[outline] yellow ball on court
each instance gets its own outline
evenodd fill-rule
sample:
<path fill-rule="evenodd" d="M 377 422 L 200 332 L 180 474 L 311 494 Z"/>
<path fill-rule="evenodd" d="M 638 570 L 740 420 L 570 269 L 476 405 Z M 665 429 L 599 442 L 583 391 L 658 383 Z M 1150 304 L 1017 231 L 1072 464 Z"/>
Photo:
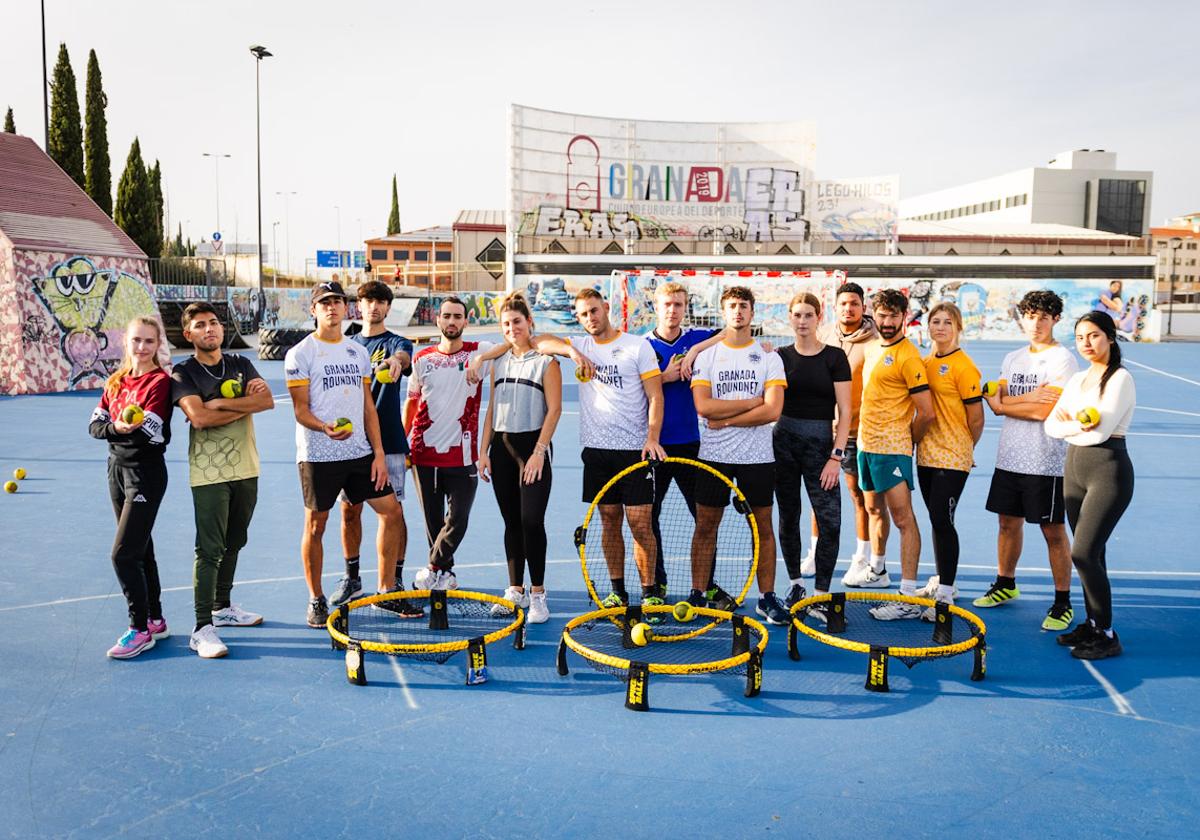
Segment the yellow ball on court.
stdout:
<path fill-rule="evenodd" d="M 243 388 L 240 381 L 231 379 L 221 382 L 220 391 L 222 397 L 229 399 L 241 397 L 243 393 Z"/>
<path fill-rule="evenodd" d="M 391 384 L 394 380 L 392 376 L 390 366 L 383 364 L 376 369 L 375 378 L 378 382 L 385 384 Z"/>
<path fill-rule="evenodd" d="M 692 605 L 686 601 L 682 601 L 675 604 L 672 611 L 675 619 L 679 622 L 684 623 L 692 621 L 695 617 L 695 612 Z"/>
<path fill-rule="evenodd" d="M 994 380 L 983 382 L 982 390 L 983 396 L 995 396 L 999 390 L 999 383 Z"/>
<path fill-rule="evenodd" d="M 1082 425 L 1089 426 L 1093 426 L 1099 423 L 1100 415 L 1097 409 L 1093 407 L 1086 407 L 1077 413 L 1076 418 Z"/>
<path fill-rule="evenodd" d="M 638 646 L 645 646 L 653 639 L 653 633 L 649 625 L 643 622 L 639 622 L 633 625 L 630 634 L 633 643 Z"/>
<path fill-rule="evenodd" d="M 347 431 L 353 431 L 352 421 L 344 417 L 339 417 L 334 423 L 334 428 L 336 432 Z"/>
<path fill-rule="evenodd" d="M 576 379 L 580 382 L 583 383 L 590 381 L 591 376 L 587 374 L 583 368 L 576 367 L 574 374 Z"/>
<path fill-rule="evenodd" d="M 135 404 L 131 404 L 124 409 L 120 416 L 123 422 L 130 425 L 138 424 L 144 420 L 144 410 L 139 406 Z"/>
<path fill-rule="evenodd" d="M 16 481 L 9 480 L 5 483 L 4 488 L 5 492 L 12 494 L 18 492 L 18 485 Z"/>
<path fill-rule="evenodd" d="M 25 469 L 19 467 L 14 470 L 13 475 L 15 479 L 20 480 L 24 479 L 27 474 Z"/>

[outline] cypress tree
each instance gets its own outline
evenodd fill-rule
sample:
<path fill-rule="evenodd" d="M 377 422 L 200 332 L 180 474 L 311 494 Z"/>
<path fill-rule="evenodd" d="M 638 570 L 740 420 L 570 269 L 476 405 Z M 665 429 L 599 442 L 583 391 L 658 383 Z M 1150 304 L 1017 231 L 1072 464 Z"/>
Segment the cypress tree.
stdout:
<path fill-rule="evenodd" d="M 86 83 L 85 106 L 85 136 L 86 192 L 106 214 L 112 215 L 111 167 L 105 110 L 108 102 L 102 86 L 101 74 L 96 54 L 93 49 L 89 54 Z"/>
<path fill-rule="evenodd" d="M 61 43 L 51 85 L 51 108 L 48 155 L 81 187 L 86 189 L 81 120 L 76 82 L 65 43 Z"/>
<path fill-rule="evenodd" d="M 397 234 L 401 232 L 398 202 L 398 197 L 396 176 L 393 174 L 391 208 L 387 223 L 387 235 Z"/>
<path fill-rule="evenodd" d="M 6 133 L 15 134 L 16 132 L 12 108 L 9 106 L 5 118 L 3 131 Z"/>
<path fill-rule="evenodd" d="M 154 234 L 156 229 L 154 221 L 154 198 L 152 189 L 141 154 L 139 140 L 135 137 L 130 150 L 125 168 L 118 185 L 114 215 L 114 220 L 149 257 L 156 257 L 160 254 L 154 250 Z"/>
<path fill-rule="evenodd" d="M 151 237 L 149 241 L 152 250 L 146 252 L 151 256 L 162 256 L 164 241 L 163 212 L 164 205 L 160 162 L 156 160 L 154 166 L 146 171 L 152 198 L 152 218 Z"/>

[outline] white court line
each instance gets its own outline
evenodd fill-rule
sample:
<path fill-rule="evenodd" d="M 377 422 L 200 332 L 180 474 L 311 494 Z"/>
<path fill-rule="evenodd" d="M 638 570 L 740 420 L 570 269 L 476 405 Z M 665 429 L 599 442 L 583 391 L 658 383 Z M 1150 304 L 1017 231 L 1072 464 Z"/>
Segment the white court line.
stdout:
<path fill-rule="evenodd" d="M 1105 690 L 1119 714 L 1141 719 L 1128 701 L 1115 687 L 1109 680 L 1105 678 L 1091 662 L 1086 660 L 1081 660 L 1084 666 L 1101 687 Z"/>
<path fill-rule="evenodd" d="M 1177 375 L 1127 358 L 1124 362 L 1162 375 L 1188 383 L 1193 385 L 1200 386 L 1200 381 L 1198 381 Z"/>
<path fill-rule="evenodd" d="M 394 656 L 389 656 L 388 658 L 393 671 L 402 690 L 406 703 L 411 710 L 417 710 L 419 707 L 410 689 L 404 676 L 402 668 Z"/>
<path fill-rule="evenodd" d="M 1139 405 L 1135 407 L 1137 411 L 1145 411 L 1156 412 L 1195 417 L 1200 417 L 1200 413 L 1179 410 L 1159 408 Z"/>
<path fill-rule="evenodd" d="M 1111 576 L 1132 576 L 1169 577 L 1200 578 L 1200 572 L 1147 570 L 1117 570 L 1109 569 L 1107 573 Z M 960 563 L 958 568 L 991 571 L 995 571 L 995 564 L 964 564 Z M 1031 572 L 1050 574 L 1050 569 L 1046 567 L 1021 565 L 1020 569 L 1022 573 Z"/>

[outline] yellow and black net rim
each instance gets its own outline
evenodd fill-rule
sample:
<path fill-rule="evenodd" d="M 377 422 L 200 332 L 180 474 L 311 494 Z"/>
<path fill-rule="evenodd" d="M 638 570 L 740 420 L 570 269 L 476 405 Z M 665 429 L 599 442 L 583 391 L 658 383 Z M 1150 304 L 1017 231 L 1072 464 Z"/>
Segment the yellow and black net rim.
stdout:
<path fill-rule="evenodd" d="M 754 580 L 759 559 L 759 536 L 756 521 L 744 494 L 727 476 L 707 464 L 693 459 L 670 456 L 658 462 L 644 460 L 623 469 L 606 482 L 589 505 L 580 527 L 575 530 L 574 539 L 581 562 L 581 569 L 588 594 L 597 607 L 603 607 L 603 596 L 597 591 L 589 565 L 587 537 L 593 518 L 597 516 L 599 506 L 605 503 L 604 499 L 620 481 L 640 470 L 649 469 L 658 464 L 678 464 L 702 471 L 724 483 L 731 492 L 733 510 L 745 519 L 750 533 L 749 561 L 744 579 L 737 582 L 736 591 L 730 590 L 731 597 L 739 605 L 743 604 Z M 601 547 L 597 565 L 604 576 L 608 572 Z"/>
<path fill-rule="evenodd" d="M 887 662 L 890 657 L 897 657 L 910 668 L 922 661 L 955 656 L 969 652 L 975 653 L 971 680 L 982 680 L 986 672 L 986 625 L 977 615 L 956 605 L 919 597 L 885 592 L 835 592 L 815 595 L 801 600 L 791 607 L 787 639 L 788 656 L 796 662 L 801 658 L 797 644 L 797 634 L 803 634 L 823 644 L 848 651 L 869 654 L 867 689 L 887 692 Z M 851 607 L 861 603 L 881 604 L 894 603 L 908 604 L 935 611 L 932 625 L 920 619 L 904 619 L 896 621 L 879 621 L 865 617 L 866 609 L 859 607 L 853 623 L 847 617 Z M 928 633 L 929 644 L 894 644 L 886 641 L 887 636 L 902 631 L 909 639 L 922 632 Z M 871 639 L 851 638 L 848 628 L 865 623 L 870 630 Z M 812 607 L 820 608 L 824 616 L 821 629 L 806 622 Z M 959 634 L 954 631 L 956 624 L 961 628 Z"/>

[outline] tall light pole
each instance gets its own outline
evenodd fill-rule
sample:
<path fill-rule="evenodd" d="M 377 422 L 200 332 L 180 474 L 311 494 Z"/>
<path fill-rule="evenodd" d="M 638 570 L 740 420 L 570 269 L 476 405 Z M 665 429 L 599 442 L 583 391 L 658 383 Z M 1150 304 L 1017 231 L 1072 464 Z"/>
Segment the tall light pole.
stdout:
<path fill-rule="evenodd" d="M 43 89 L 44 111 L 45 144 L 43 149 L 49 155 L 49 100 L 48 95 L 49 87 L 46 48 L 45 3 L 46 1 L 42 0 L 41 5 L 42 62 L 43 66 Z"/>
<path fill-rule="evenodd" d="M 1167 332 L 1168 336 L 1173 335 L 1172 327 L 1175 290 L 1176 255 L 1183 242 L 1182 237 L 1170 237 L 1169 244 L 1171 256 L 1169 275 L 1168 329 Z"/>
<path fill-rule="evenodd" d="M 288 275 L 291 276 L 290 263 L 290 210 L 289 201 L 290 197 L 298 194 L 294 191 L 278 191 L 274 194 L 284 197 L 285 205 L 285 225 L 286 229 L 285 236 L 285 249 L 288 251 L 286 263 Z"/>
<path fill-rule="evenodd" d="M 204 152 L 201 156 L 212 158 L 214 162 L 215 184 L 216 222 L 215 231 L 221 232 L 220 217 L 219 178 L 219 163 L 222 158 L 231 158 L 231 154 L 219 153 L 212 153 Z"/>
<path fill-rule="evenodd" d="M 336 212 L 337 222 L 337 235 L 336 239 L 337 243 L 338 267 L 340 270 L 343 266 L 342 265 L 341 233 L 340 222 L 340 206 L 333 206 Z"/>
<path fill-rule="evenodd" d="M 275 264 L 273 276 L 273 287 L 277 287 L 277 281 L 279 270 L 279 263 L 277 249 L 277 243 L 276 236 L 277 228 L 281 222 L 275 220 L 272 224 L 272 252 Z"/>
<path fill-rule="evenodd" d="M 260 68 L 262 59 L 273 56 L 271 52 L 261 45 L 253 45 L 248 49 L 255 56 L 256 80 L 256 156 L 257 188 L 256 192 L 257 202 L 257 223 L 256 227 L 257 241 L 258 285 L 261 293 L 262 287 L 263 263 L 262 246 L 262 212 L 261 189 L 261 119 L 260 96 Z"/>

